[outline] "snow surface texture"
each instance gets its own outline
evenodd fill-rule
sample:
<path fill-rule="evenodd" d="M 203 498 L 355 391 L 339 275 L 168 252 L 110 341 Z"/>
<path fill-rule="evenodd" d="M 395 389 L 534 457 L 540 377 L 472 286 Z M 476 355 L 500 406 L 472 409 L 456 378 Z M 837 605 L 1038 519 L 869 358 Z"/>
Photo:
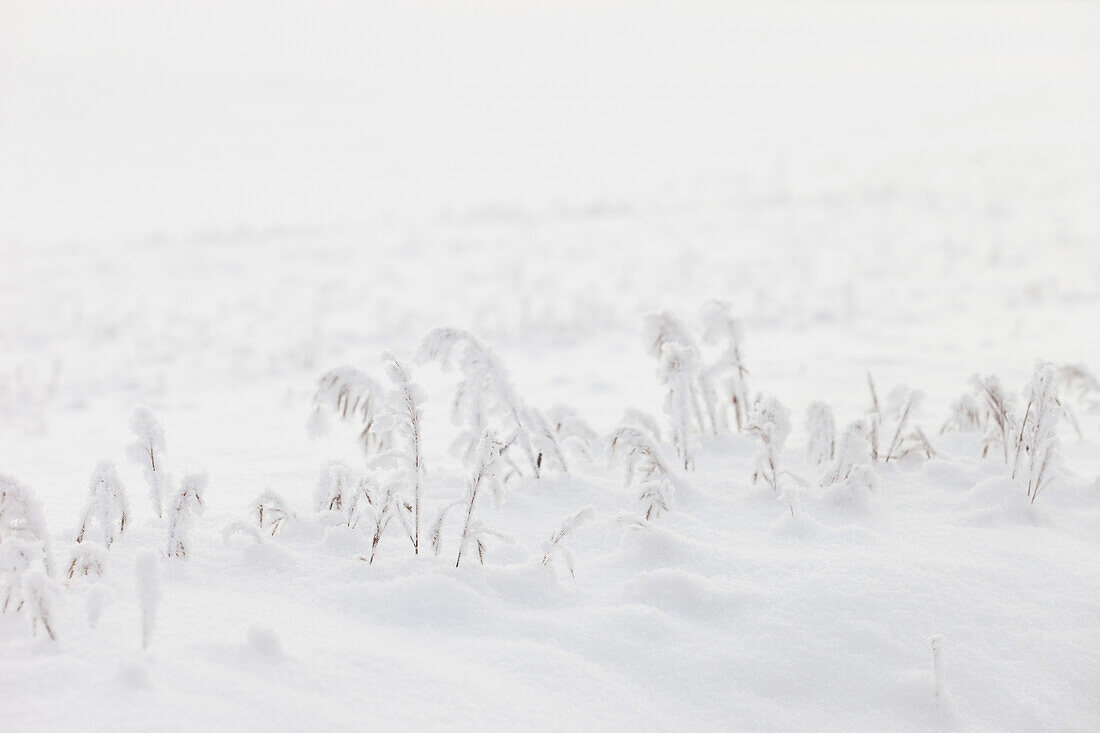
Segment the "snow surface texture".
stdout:
<path fill-rule="evenodd" d="M 18 574 L 25 609 L 0 615 L 0 730 L 887 730 L 1094 731 L 1100 728 L 1100 426 L 1095 393 L 1063 394 L 1081 426 L 1059 425 L 1063 471 L 1032 505 L 995 450 L 982 460 L 980 430 L 939 431 L 974 373 L 998 375 L 1020 416 L 1036 359 L 1100 370 L 1100 43 L 1100 7 L 1094 4 L 573 4 L 25 2 L 0 1 L 0 470 L 34 493 L 31 524 L 5 514 L 2 588 Z M 390 348 L 423 387 L 423 534 L 442 508 L 466 497 L 471 466 L 451 454 L 454 374 L 413 359 L 422 337 L 437 325 L 466 328 L 495 350 L 527 405 L 568 405 L 600 434 L 600 451 L 565 453 L 569 469 L 508 480 L 499 509 L 485 495 L 472 515 L 486 531 L 484 566 L 471 548 L 454 568 L 465 507 L 452 510 L 435 553 L 415 556 L 395 518 L 369 564 L 373 524 L 315 508 L 318 474 L 344 461 L 348 486 L 370 474 L 356 426 L 343 422 L 315 441 L 306 430 L 317 380 L 328 368 L 353 364 L 390 390 L 378 354 Z M 698 310 L 710 299 L 726 300 L 743 324 L 747 386 L 789 409 L 791 427 L 777 464 L 808 484 L 752 482 L 762 454 L 757 433 L 692 436 L 693 471 L 680 471 L 642 318 L 669 309 L 699 338 Z M 936 455 L 872 462 L 820 487 L 821 430 L 807 431 L 806 407 L 820 401 L 835 413 L 837 441 L 869 409 L 868 370 L 885 407 L 896 384 L 923 391 L 909 422 L 927 434 Z M 651 520 L 602 449 L 629 407 L 657 416 L 673 478 L 648 484 Z M 128 498 L 125 529 L 106 551 L 101 524 L 76 546 L 93 470 L 111 460 Z M 133 406 L 148 405 L 163 426 L 163 477 L 131 460 Z M 48 575 L 33 563 L 33 525 L 44 519 L 53 558 Z M 185 556 L 168 558 L 170 512 L 185 505 Z M 180 479 L 206 473 L 200 499 L 180 500 Z M 252 501 L 269 489 L 274 498 L 262 531 Z M 582 519 L 550 550 L 563 519 L 587 507 Z M 94 505 L 112 528 L 121 504 Z M 30 609 L 48 610 L 53 642 Z M 884 453 L 898 415 L 882 422 Z M 166 517 L 158 518 L 149 492 L 162 494 Z"/>

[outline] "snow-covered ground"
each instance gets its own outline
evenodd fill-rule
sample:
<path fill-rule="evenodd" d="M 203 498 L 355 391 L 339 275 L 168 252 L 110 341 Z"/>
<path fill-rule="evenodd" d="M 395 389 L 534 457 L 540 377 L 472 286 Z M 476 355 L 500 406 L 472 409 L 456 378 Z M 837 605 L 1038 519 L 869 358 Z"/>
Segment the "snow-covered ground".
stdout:
<path fill-rule="evenodd" d="M 0 2 L 0 473 L 17 477 L 40 501 L 53 554 L 51 642 L 25 611 L 0 615 L 0 730 L 860 730 L 1097 731 L 1100 722 L 1100 392 L 1060 388 L 1080 427 L 1059 421 L 1061 470 L 1032 504 L 997 447 L 982 459 L 981 430 L 940 431 L 975 374 L 999 376 L 1021 420 L 1036 360 L 1100 370 L 1100 5 L 1084 3 L 502 3 Z M 526 406 L 568 405 L 599 434 L 586 455 L 569 446 L 567 466 L 508 480 L 500 507 L 483 497 L 474 515 L 509 541 L 487 536 L 484 566 L 473 549 L 454 567 L 462 521 L 456 508 L 443 528 L 441 553 L 417 556 L 394 519 L 369 564 L 374 522 L 316 510 L 315 489 L 328 459 L 386 485 L 346 422 L 315 439 L 307 429 L 319 377 L 345 363 L 388 385 L 378 354 L 391 349 L 423 387 L 424 535 L 442 508 L 463 497 L 471 466 L 451 451 L 456 373 L 414 358 L 424 336 L 438 325 L 467 329 L 495 350 Z M 724 300 L 742 323 L 748 391 L 772 395 L 791 410 L 793 430 L 780 455 L 782 491 L 751 481 L 761 439 L 748 432 L 693 436 L 694 470 L 674 469 L 672 509 L 640 524 L 639 481 L 624 487 L 623 459 L 605 453 L 628 408 L 656 416 L 669 465 L 677 454 L 642 319 L 668 309 L 700 337 L 700 308 Z M 901 384 L 925 394 L 907 423 L 926 432 L 936 455 L 866 462 L 875 490 L 829 480 L 808 455 L 807 406 L 829 403 L 840 435 L 870 410 L 869 372 L 883 403 L 883 453 L 900 416 Z M 167 558 L 169 524 L 156 516 L 140 466 L 128 457 L 130 408 L 148 404 L 166 429 L 166 471 L 209 471 L 204 512 L 193 520 L 187 558 Z M 130 499 L 128 528 L 106 552 L 103 577 L 66 577 L 93 468 L 113 460 Z M 253 501 L 267 489 L 282 495 L 292 515 L 275 536 L 252 537 Z M 552 565 L 542 565 L 547 541 L 566 517 L 590 505 L 591 516 L 567 535 Z M 143 589 L 160 568 L 161 599 L 143 649 Z M 0 547 L 28 538 L 8 501 Z M 941 636 L 939 686 L 929 638 Z M 708 364 L 721 347 L 700 344 Z"/>

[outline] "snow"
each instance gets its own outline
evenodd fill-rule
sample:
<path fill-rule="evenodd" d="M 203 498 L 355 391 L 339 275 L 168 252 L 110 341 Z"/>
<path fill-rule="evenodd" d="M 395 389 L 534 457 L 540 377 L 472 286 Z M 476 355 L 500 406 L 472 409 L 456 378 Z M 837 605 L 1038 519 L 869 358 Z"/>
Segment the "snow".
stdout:
<path fill-rule="evenodd" d="M 68 2 L 0 2 L 0 474 L 13 493 L 0 533 L 19 591 L 47 603 L 54 642 L 22 612 L 0 614 L 0 730 L 335 730 L 1094 731 L 1100 728 L 1100 415 L 1096 391 L 1062 390 L 1082 430 L 1055 419 L 1062 473 L 1030 501 L 1025 477 L 977 430 L 941 430 L 964 393 L 982 407 L 971 377 L 995 374 L 1020 420 L 1037 359 L 1100 372 L 1100 83 L 1100 6 L 1086 3 L 518 3 Z M 369 392 L 383 382 L 382 351 L 408 366 L 421 416 L 423 531 L 466 493 L 474 466 L 450 448 L 497 412 L 467 399 L 460 426 L 450 421 L 458 374 L 416 354 L 433 328 L 465 329 L 495 354 L 492 380 L 530 428 L 532 407 L 575 433 L 561 444 L 569 474 L 546 462 L 537 480 L 524 458 L 497 503 L 479 499 L 473 517 L 486 554 L 455 563 L 466 505 L 443 524 L 440 553 L 413 554 L 399 518 L 383 534 L 373 563 L 370 513 L 315 506 L 314 487 L 340 461 L 345 499 L 389 488 L 383 468 L 363 457 L 360 423 L 337 420 L 320 435 L 335 393 L 313 403 L 322 374 L 344 375 Z M 690 427 L 693 470 L 681 471 L 644 318 L 668 311 L 698 343 L 698 359 L 721 362 L 792 416 L 777 459 L 787 500 L 752 476 L 762 442 L 750 433 Z M 101 556 L 105 573 L 67 577 L 93 468 L 110 460 L 129 494 L 125 532 Z M 143 465 L 128 460 L 133 408 L 168 477 L 203 477 L 201 513 L 188 514 L 186 557 L 167 557 L 169 518 L 158 518 Z M 648 441 L 653 417 L 673 479 L 624 483 L 625 463 L 604 453 L 611 432 L 626 424 Z M 919 426 L 936 452 L 870 462 L 869 372 L 884 406 L 878 442 L 885 458 L 907 393 L 919 392 L 905 431 Z M 806 408 L 821 403 L 835 416 L 836 459 L 817 464 Z M 738 354 L 701 338 L 704 328 L 737 334 Z M 670 507 L 647 522 L 640 495 L 648 488 Z M 587 457 L 581 419 L 601 436 Z M 532 451 L 551 451 L 553 441 L 535 434 Z M 42 532 L 53 561 L 41 567 Z"/>

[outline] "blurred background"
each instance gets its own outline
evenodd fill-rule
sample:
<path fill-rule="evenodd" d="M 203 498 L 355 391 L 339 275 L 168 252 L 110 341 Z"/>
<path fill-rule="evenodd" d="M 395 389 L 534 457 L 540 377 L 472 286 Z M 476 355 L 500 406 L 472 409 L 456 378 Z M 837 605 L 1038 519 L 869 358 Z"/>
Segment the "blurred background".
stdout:
<path fill-rule="evenodd" d="M 1100 6 L 1091 3 L 329 2 L 0 2 L 0 432 L 0 463 L 34 473 L 56 438 L 81 436 L 90 459 L 124 439 L 124 411 L 146 401 L 194 435 L 195 451 L 301 442 L 310 389 L 321 371 L 346 361 L 373 370 L 383 347 L 407 356 L 431 326 L 468 327 L 497 347 L 533 403 L 570 402 L 598 426 L 608 427 L 628 404 L 659 411 L 659 393 L 639 333 L 643 314 L 670 307 L 689 320 L 708 299 L 728 300 L 744 321 L 753 389 L 771 389 L 798 411 L 811 398 L 833 402 L 842 421 L 863 408 L 867 369 L 885 386 L 903 382 L 929 392 L 931 407 L 946 407 L 976 371 L 999 373 L 1016 390 L 1037 358 L 1100 365 L 1100 135 Z M 260 437 L 208 433 L 207 425 L 253 415 Z"/>

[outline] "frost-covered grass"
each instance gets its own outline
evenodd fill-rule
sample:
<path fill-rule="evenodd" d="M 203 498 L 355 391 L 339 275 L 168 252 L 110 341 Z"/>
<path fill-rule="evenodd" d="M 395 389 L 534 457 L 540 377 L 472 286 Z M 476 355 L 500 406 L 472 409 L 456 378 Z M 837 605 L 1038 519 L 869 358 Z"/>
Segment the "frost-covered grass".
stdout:
<path fill-rule="evenodd" d="M 0 12 L 0 569 L 0 730 L 487 729 L 1094 731 L 1100 718 L 1100 482 L 1100 345 L 1090 324 L 1100 323 L 1100 114 L 1094 81 L 1100 16 L 1092 4 L 649 4 L 630 13 L 615 3 L 561 9 L 475 4 L 259 4 L 238 0 L 192 8 L 181 3 L 4 3 Z"/>
<path fill-rule="evenodd" d="M 90 704 L 104 728 L 135 726 L 187 708 L 190 728 L 245 719 L 282 730 L 308 724 L 351 727 L 363 716 L 421 726 L 522 725 L 551 730 L 584 724 L 603 727 L 777 729 L 894 728 L 1087 729 L 1094 715 L 1096 569 L 1097 480 L 1071 469 L 1052 472 L 1050 490 L 1038 501 L 999 453 L 983 455 L 981 425 L 936 436 L 934 458 L 916 451 L 890 461 L 872 459 L 869 441 L 847 438 L 832 462 L 807 457 L 805 448 L 821 438 L 815 419 L 785 448 L 791 418 L 774 396 L 756 402 L 741 434 L 732 426 L 712 435 L 705 424 L 687 432 L 695 457 L 687 471 L 671 459 L 677 449 L 636 413 L 611 436 L 537 477 L 504 467 L 499 440 L 468 455 L 460 438 L 449 456 L 446 423 L 417 433 L 409 405 L 447 404 L 446 394 L 427 397 L 403 367 L 392 374 L 396 388 L 374 422 L 376 431 L 397 431 L 396 447 L 369 458 L 358 425 L 338 424 L 333 439 L 307 449 L 304 399 L 300 435 L 283 446 L 297 462 L 313 451 L 338 450 L 348 463 L 324 463 L 316 492 L 289 470 L 276 483 L 289 500 L 270 492 L 252 503 L 240 499 L 261 488 L 256 477 L 229 472 L 206 488 L 204 474 L 184 473 L 162 519 L 149 499 L 120 519 L 120 478 L 103 463 L 93 477 L 85 516 L 103 516 L 96 571 L 21 578 L 27 609 L 3 615 L 0 628 L 10 659 L 0 674 L 6 687 L 60 700 L 50 711 L 18 704 L 9 709 L 15 728 L 74 725 Z M 18 547 L 33 562 L 40 537 L 63 543 L 65 518 L 59 510 L 50 534 L 8 516 L 17 509 L 43 523 L 26 486 L 9 483 L 0 547 Z M 896 390 L 880 409 L 888 426 L 915 420 L 911 390 Z M 423 492 L 425 516 L 438 516 L 428 542 L 418 543 L 416 511 Z M 392 510 L 407 536 L 377 542 Z M 492 434 L 494 417 L 511 427 L 510 412 L 486 411 L 484 428 Z M 481 492 L 507 494 L 507 501 L 477 502 Z M 84 546 L 95 543 L 85 518 L 80 533 Z M 1035 397 L 1035 380 L 1015 401 Z M 34 594 L 49 592 L 46 612 Z M 47 617 L 48 635 L 32 636 Z M 1036 369 L 1058 383 L 1058 371 Z M 163 471 L 176 459 L 162 452 Z"/>

